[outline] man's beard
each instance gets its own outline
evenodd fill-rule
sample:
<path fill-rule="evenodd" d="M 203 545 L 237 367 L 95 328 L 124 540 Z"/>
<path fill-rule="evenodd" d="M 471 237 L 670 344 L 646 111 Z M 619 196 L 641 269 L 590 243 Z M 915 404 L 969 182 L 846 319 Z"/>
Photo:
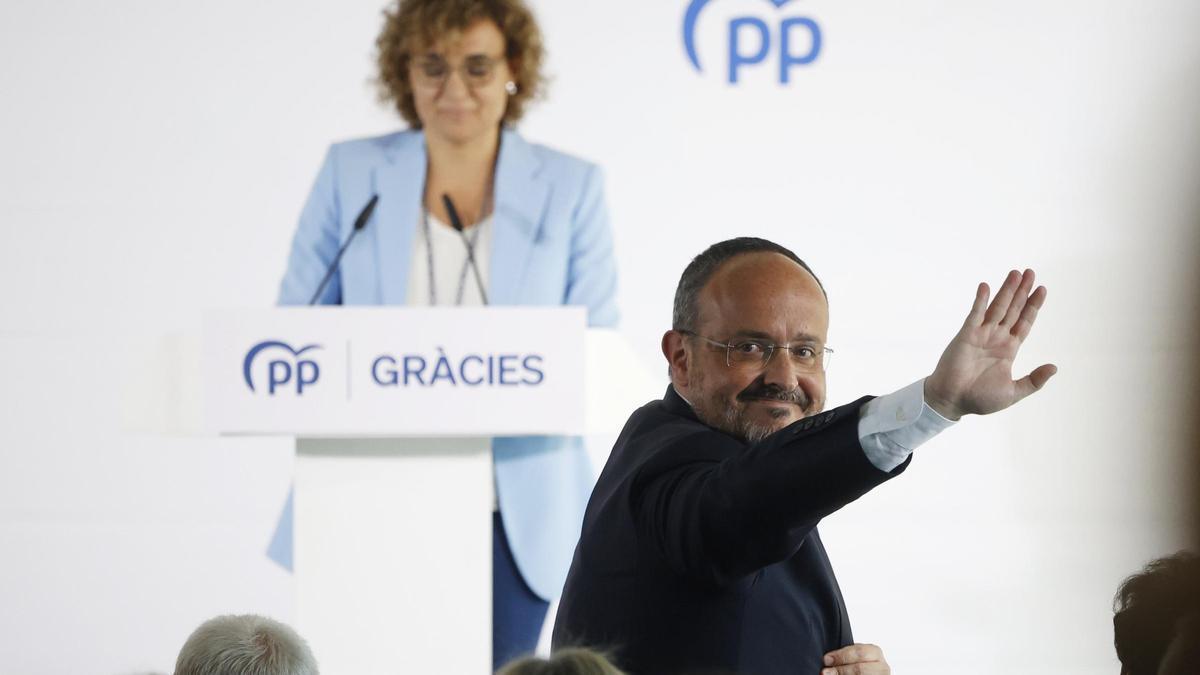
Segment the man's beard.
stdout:
<path fill-rule="evenodd" d="M 756 422 L 748 418 L 744 404 L 755 399 L 777 400 L 795 404 L 806 414 L 813 412 L 814 401 L 801 389 L 785 390 L 774 385 L 765 384 L 760 377 L 736 396 L 736 400 L 744 405 L 729 405 L 720 400 L 705 399 L 700 402 L 700 406 L 693 406 L 694 410 L 701 421 L 741 440 L 746 443 L 754 443 L 764 439 L 781 428 L 775 425 Z M 771 416 L 777 419 L 784 418 L 787 414 L 785 409 L 771 410 Z"/>

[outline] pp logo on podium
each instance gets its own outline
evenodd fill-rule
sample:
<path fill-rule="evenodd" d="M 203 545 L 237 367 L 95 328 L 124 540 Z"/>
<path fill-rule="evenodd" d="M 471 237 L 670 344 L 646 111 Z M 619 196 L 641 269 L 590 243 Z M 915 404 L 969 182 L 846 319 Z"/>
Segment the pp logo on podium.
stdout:
<path fill-rule="evenodd" d="M 320 368 L 317 362 L 310 357 L 305 359 L 304 355 L 312 350 L 322 349 L 320 345 L 312 344 L 297 349 L 282 341 L 271 340 L 258 343 L 251 348 L 246 355 L 243 364 L 243 374 L 246 385 L 252 392 L 258 392 L 255 382 L 258 378 L 260 385 L 265 378 L 267 396 L 274 396 L 278 390 L 294 391 L 296 395 L 302 396 L 306 388 L 316 384 L 320 377 Z"/>
<path fill-rule="evenodd" d="M 778 76 L 780 85 L 790 83 L 792 68 L 811 65 L 819 57 L 822 47 L 822 30 L 813 18 L 785 14 L 784 8 L 794 0 L 764 0 L 762 16 L 735 16 L 729 20 L 727 32 L 728 48 L 728 83 L 738 84 L 740 69 L 747 67 L 756 67 L 765 62 L 774 50 L 778 54 Z M 713 0 L 691 0 L 684 15 L 683 36 L 687 57 L 697 72 L 703 72 L 696 44 L 696 26 L 702 12 Z M 768 4 L 774 8 L 773 12 L 765 9 Z"/>

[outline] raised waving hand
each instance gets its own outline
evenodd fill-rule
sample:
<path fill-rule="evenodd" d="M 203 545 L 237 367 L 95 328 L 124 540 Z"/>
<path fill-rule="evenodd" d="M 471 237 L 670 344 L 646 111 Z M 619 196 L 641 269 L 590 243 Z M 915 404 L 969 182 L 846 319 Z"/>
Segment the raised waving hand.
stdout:
<path fill-rule="evenodd" d="M 967 414 L 987 414 L 1003 410 L 1042 388 L 1058 370 L 1053 364 L 1044 364 L 1020 379 L 1013 380 L 1013 362 L 1024 340 L 1030 333 L 1047 295 L 1045 287 L 1034 287 L 1035 273 L 1027 269 L 1023 274 L 1012 270 L 989 305 L 990 288 L 984 282 L 978 286 L 974 304 L 962 327 L 943 353 L 934 371 L 924 382 L 925 402 L 945 418 L 955 420 Z"/>

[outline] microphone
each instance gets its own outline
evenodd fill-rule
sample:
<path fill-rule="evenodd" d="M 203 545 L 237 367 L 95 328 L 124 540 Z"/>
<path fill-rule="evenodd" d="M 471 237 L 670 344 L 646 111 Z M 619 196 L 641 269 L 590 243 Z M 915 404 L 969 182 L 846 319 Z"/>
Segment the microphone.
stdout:
<path fill-rule="evenodd" d="M 459 234 L 467 251 L 468 259 L 470 265 L 484 306 L 489 304 L 479 269 L 474 256 L 474 249 L 471 243 L 466 237 L 463 224 L 449 195 L 444 193 L 442 199 L 452 226 Z"/>
<path fill-rule="evenodd" d="M 340 248 L 308 305 L 313 306 L 318 300 L 339 264 L 341 257 L 359 231 L 365 228 L 378 201 L 378 194 L 374 194 L 367 203 L 356 218 L 351 232 L 344 243 Z"/>

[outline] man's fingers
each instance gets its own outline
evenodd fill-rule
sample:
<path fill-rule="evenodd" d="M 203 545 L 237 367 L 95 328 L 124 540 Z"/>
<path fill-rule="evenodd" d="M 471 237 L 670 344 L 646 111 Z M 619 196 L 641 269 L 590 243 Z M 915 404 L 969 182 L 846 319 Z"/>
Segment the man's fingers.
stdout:
<path fill-rule="evenodd" d="M 1029 377 L 1030 381 L 1033 386 L 1035 391 L 1041 389 L 1058 371 L 1056 366 L 1052 364 L 1044 364 L 1030 373 Z"/>
<path fill-rule="evenodd" d="M 884 659 L 882 651 L 878 646 L 871 644 L 854 644 L 826 654 L 824 658 L 824 667 L 821 671 L 821 675 L 890 675 L 890 668 Z"/>
<path fill-rule="evenodd" d="M 989 286 L 985 283 L 980 283 L 977 288 L 975 299 L 972 308 L 967 317 L 964 323 L 964 327 L 973 327 L 981 325 L 984 319 L 990 293 Z"/>
<path fill-rule="evenodd" d="M 855 644 L 827 653 L 824 658 L 824 666 L 835 666 L 883 660 L 882 650 L 878 646 L 871 644 Z"/>
<path fill-rule="evenodd" d="M 1005 316 L 1022 276 L 1018 271 L 1012 269 L 1006 278 L 987 311 L 984 319 L 984 323 L 998 323 Z"/>
<path fill-rule="evenodd" d="M 1040 286 L 1032 294 L 1022 310 L 1020 315 L 1011 329 L 1011 334 L 1022 340 L 1028 336 L 1036 319 L 1038 312 L 1046 300 L 1047 295 L 1047 291 L 1044 286 Z"/>
<path fill-rule="evenodd" d="M 826 667 L 821 670 L 821 675 L 891 675 L 890 667 L 885 662 L 879 661 L 860 663 L 831 667 Z"/>
<path fill-rule="evenodd" d="M 1001 326 L 1012 326 L 1016 322 L 1027 302 L 1034 287 L 1035 275 L 1034 271 L 1030 269 L 1026 269 L 1023 273 L 1020 283 L 1016 291 L 1013 299 L 1005 315 L 1001 321 Z"/>
<path fill-rule="evenodd" d="M 1014 403 L 1041 389 L 1049 380 L 1053 376 L 1057 373 L 1057 367 L 1052 364 L 1044 364 L 1033 371 L 1028 375 L 1015 383 L 1016 389 L 1016 397 Z"/>

